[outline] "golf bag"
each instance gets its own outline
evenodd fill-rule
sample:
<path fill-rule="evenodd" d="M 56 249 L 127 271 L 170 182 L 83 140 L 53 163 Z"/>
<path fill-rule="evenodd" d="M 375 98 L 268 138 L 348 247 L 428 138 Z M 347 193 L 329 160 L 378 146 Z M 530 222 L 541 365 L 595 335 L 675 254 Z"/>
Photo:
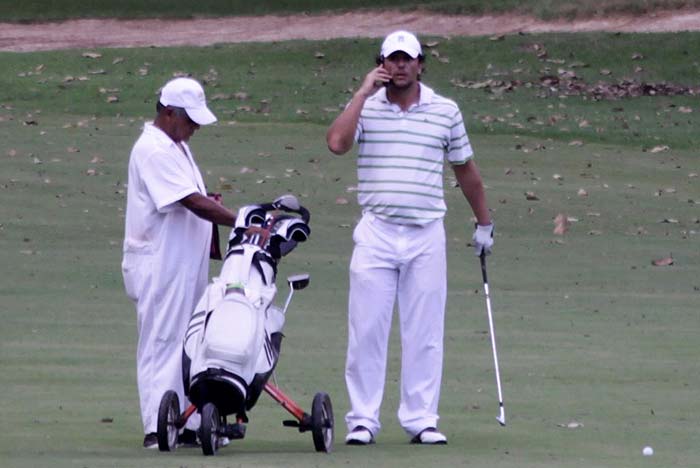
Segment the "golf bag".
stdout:
<path fill-rule="evenodd" d="M 206 403 L 214 403 L 222 414 L 236 414 L 239 420 L 247 421 L 246 412 L 254 406 L 278 361 L 286 312 L 273 305 L 277 289 L 275 284 L 278 262 L 301 242 L 306 241 L 310 233 L 308 211 L 296 203 L 284 203 L 286 198 L 282 197 L 271 204 L 245 206 L 238 211 L 235 225 L 230 234 L 227 251 L 220 274 L 208 286 L 196 307 L 190 320 L 184 341 L 182 363 L 185 394 L 200 411 Z"/>

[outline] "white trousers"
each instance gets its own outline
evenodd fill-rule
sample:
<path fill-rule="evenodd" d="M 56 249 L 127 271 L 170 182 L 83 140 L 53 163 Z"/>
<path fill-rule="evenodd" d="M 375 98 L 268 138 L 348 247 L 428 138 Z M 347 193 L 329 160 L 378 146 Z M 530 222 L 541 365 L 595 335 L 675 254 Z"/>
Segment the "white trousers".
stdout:
<path fill-rule="evenodd" d="M 381 426 L 379 419 L 386 375 L 388 344 L 395 300 L 398 299 L 401 346 L 400 404 L 398 410 L 398 419 L 404 430 L 412 436 L 429 427 L 437 427 L 438 409 L 442 372 L 446 282 L 445 234 L 442 219 L 425 226 L 410 226 L 387 223 L 370 214 L 365 214 L 355 229 L 353 236 L 355 244 L 350 266 L 349 316 L 349 334 L 345 377 L 351 408 L 345 419 L 349 431 L 359 425 L 365 426 L 376 436 Z"/>
<path fill-rule="evenodd" d="M 175 390 L 178 395 L 182 412 L 189 403 L 184 394 L 182 378 L 182 353 L 184 336 L 189 319 L 203 288 L 188 274 L 164 274 L 159 270 L 160 264 L 150 255 L 126 255 L 122 265 L 122 271 L 127 294 L 135 304 L 137 313 L 138 342 L 137 347 L 137 378 L 143 427 L 145 435 L 157 431 L 157 420 L 160 401 L 167 390 Z M 199 415 L 194 413 L 185 426 L 190 429 L 198 429 L 200 420 Z"/>

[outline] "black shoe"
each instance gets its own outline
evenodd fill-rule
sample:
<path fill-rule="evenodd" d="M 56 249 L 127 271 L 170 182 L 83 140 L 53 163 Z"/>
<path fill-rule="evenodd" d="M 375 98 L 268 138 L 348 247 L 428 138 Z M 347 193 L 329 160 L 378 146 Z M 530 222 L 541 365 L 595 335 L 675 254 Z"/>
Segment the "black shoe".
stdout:
<path fill-rule="evenodd" d="M 145 435 L 143 443 L 143 448 L 148 449 L 157 449 L 158 447 L 158 443 L 157 434 L 155 433 L 150 433 Z"/>
<path fill-rule="evenodd" d="M 177 443 L 178 447 L 199 447 L 200 443 L 198 439 L 196 431 L 188 429 L 185 429 L 182 433 L 178 435 L 178 439 Z"/>

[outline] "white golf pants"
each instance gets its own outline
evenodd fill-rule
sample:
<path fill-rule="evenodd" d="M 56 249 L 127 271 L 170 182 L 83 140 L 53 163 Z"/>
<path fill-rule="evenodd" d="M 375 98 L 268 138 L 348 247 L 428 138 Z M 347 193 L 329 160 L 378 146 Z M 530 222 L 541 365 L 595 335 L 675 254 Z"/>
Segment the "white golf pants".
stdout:
<path fill-rule="evenodd" d="M 348 431 L 359 425 L 367 427 L 375 436 L 381 427 L 379 418 L 386 374 L 388 343 L 395 300 L 398 297 L 399 318 L 401 339 L 401 369 L 399 419 L 401 425 L 408 434 L 415 435 L 427 427 L 437 427 L 442 372 L 446 282 L 445 234 L 442 220 L 435 221 L 425 226 L 401 225 L 385 222 L 370 214 L 365 214 L 355 229 L 353 236 L 355 244 L 350 266 L 349 314 L 349 334 L 345 376 L 351 407 L 346 416 Z"/>
<path fill-rule="evenodd" d="M 169 277 L 169 281 L 160 281 L 155 269 L 153 259 L 148 256 L 130 256 L 123 262 L 122 269 L 127 294 L 136 305 L 138 337 L 137 352 L 137 378 L 143 427 L 146 434 L 156 432 L 158 412 L 161 398 L 166 391 L 173 390 L 177 392 L 182 412 L 190 402 L 185 398 L 182 380 L 182 346 L 187 324 L 201 288 L 196 287 L 187 277 Z M 186 427 L 191 430 L 199 427 L 199 414 L 194 414 L 188 421 Z"/>

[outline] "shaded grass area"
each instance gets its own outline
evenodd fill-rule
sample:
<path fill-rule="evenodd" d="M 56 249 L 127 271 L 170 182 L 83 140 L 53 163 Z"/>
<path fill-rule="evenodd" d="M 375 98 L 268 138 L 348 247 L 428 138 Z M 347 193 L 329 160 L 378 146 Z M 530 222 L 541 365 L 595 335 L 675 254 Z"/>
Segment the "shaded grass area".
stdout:
<path fill-rule="evenodd" d="M 700 84 L 700 68 L 691 58 L 700 54 L 698 35 L 691 33 L 644 35 L 646 34 L 510 35 L 496 41 L 485 38 L 423 38 L 429 44 L 425 82 L 460 103 L 471 133 L 514 134 L 562 140 L 583 140 L 632 145 L 646 150 L 663 144 L 678 148 L 693 148 L 698 113 L 692 109 Z M 297 41 L 276 44 L 224 45 L 207 48 L 103 50 L 98 52 L 70 51 L 29 54 L 2 53 L 5 68 L 0 78 L 0 115 L 29 122 L 41 121 L 44 112 L 82 116 L 152 116 L 159 86 L 174 75 L 191 74 L 205 83 L 214 110 L 222 121 L 253 122 L 303 122 L 329 124 L 343 107 L 371 67 L 380 40 L 336 41 L 317 42 Z M 606 99 L 589 88 L 608 90 L 616 86 L 642 86 L 667 83 L 684 91 L 678 95 L 651 95 Z M 575 93 L 550 84 L 551 78 L 581 85 L 584 89 Z M 97 58 L 84 57 L 84 53 L 97 54 Z"/>
<path fill-rule="evenodd" d="M 166 3 L 156 0 L 127 0 L 117 3 L 107 0 L 94 0 L 88 3 L 75 0 L 46 1 L 38 0 L 29 0 L 21 2 L 4 2 L 0 7 L 0 21 L 46 21 L 82 18 L 178 18 L 278 14 L 342 12 L 360 9 L 375 10 L 391 9 L 420 10 L 445 14 L 482 14 L 515 13 L 531 15 L 546 19 L 565 18 L 569 19 L 614 14 L 646 14 L 661 10 L 671 10 L 697 8 L 700 4 L 697 0 L 609 0 L 605 1 L 597 0 L 564 1 L 560 0 L 495 0 L 488 2 L 480 0 L 423 0 L 410 2 L 394 0 L 324 0 L 265 0 L 254 2 L 239 0 L 202 0 L 196 3 L 176 0 Z"/>
<path fill-rule="evenodd" d="M 412 447 L 396 422 L 400 352 L 394 331 L 379 443 L 366 449 L 343 446 L 343 414 L 348 410 L 343 381 L 346 330 L 347 266 L 352 246 L 351 229 L 359 215 L 352 190 L 356 183 L 353 155 L 331 157 L 324 144 L 325 128 L 370 66 L 376 41 L 295 42 L 274 48 L 263 46 L 99 51 L 103 57 L 89 59 L 76 52 L 1 55 L 6 66 L 0 75 L 0 194 L 0 248 L 4 253 L 0 274 L 0 377 L 5 394 L 0 403 L 0 456 L 3 466 L 120 466 L 492 466 L 497 467 L 694 466 L 700 463 L 695 442 L 700 435 L 692 415 L 698 413 L 697 306 L 700 293 L 697 155 L 691 137 L 698 110 L 693 97 L 657 97 L 598 102 L 575 95 L 563 99 L 523 85 L 510 92 L 451 86 L 450 81 L 520 80 L 532 82 L 575 61 L 589 64 L 574 70 L 587 81 L 624 75 L 638 62 L 631 54 L 641 53 L 645 80 L 697 83 L 695 65 L 679 58 L 695 52 L 696 35 L 604 35 L 507 37 L 503 40 L 441 40 L 436 48 L 449 65 L 430 58 L 426 82 L 459 102 L 464 112 L 496 222 L 496 247 L 488 266 L 509 426 L 499 428 L 487 321 L 478 262 L 466 245 L 471 235 L 470 211 L 447 171 L 449 293 L 440 427 L 451 437 L 448 447 Z M 336 449 L 330 457 L 314 453 L 310 435 L 280 427 L 287 414 L 265 396 L 252 412 L 247 438 L 204 460 L 198 450 L 182 450 L 170 455 L 142 451 L 135 377 L 135 312 L 124 294 L 119 270 L 127 156 L 145 118 L 152 117 L 157 87 L 177 71 L 188 71 L 207 82 L 208 95 L 247 94 L 211 102 L 221 121 L 197 133 L 191 142 L 209 188 L 221 191 L 228 206 L 264 201 L 286 192 L 296 193 L 312 213 L 312 236 L 280 265 L 280 277 L 308 270 L 312 284 L 292 302 L 278 374 L 278 384 L 307 409 L 316 391 L 325 390 L 333 397 L 337 424 Z M 566 236 L 553 235 L 553 219 L 560 212 L 572 220 Z M 652 267 L 651 260 L 673 256 L 672 266 Z M 640 455 L 643 446 L 652 445 L 657 453 L 649 460 Z M 538 60 L 533 43 L 544 45 L 549 56 Z"/>

